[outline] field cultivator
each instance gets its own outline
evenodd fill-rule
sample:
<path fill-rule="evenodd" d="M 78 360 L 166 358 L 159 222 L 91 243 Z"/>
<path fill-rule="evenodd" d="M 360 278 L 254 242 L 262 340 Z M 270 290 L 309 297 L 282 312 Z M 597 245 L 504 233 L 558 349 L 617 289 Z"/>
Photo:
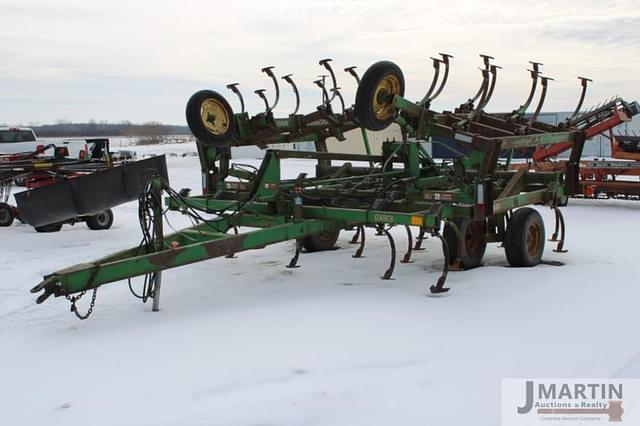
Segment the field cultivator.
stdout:
<path fill-rule="evenodd" d="M 359 245 L 353 257 L 361 257 L 365 248 L 367 228 L 387 237 L 392 257 L 381 278 L 390 279 L 396 265 L 396 244 L 389 228 L 403 226 L 409 239 L 401 262 L 409 262 L 427 236 L 438 239 L 442 246 L 443 272 L 429 289 L 432 294 L 447 293 L 446 280 L 450 268 L 470 269 L 481 265 L 487 243 L 502 243 L 509 265 L 526 268 L 541 263 L 545 242 L 545 227 L 539 212 L 530 205 L 543 205 L 554 209 L 556 221 L 551 241 L 558 243 L 554 251 L 564 252 L 565 222 L 558 206 L 563 197 L 576 193 L 579 176 L 578 168 L 586 133 L 578 127 L 554 126 L 537 121 L 550 79 L 540 75 L 540 64 L 532 63 L 532 92 L 524 104 L 509 114 L 489 114 L 484 111 L 493 94 L 499 68 L 489 56 L 483 55 L 482 80 L 477 93 L 454 111 L 436 112 L 431 106 L 446 84 L 452 57 L 445 54 L 433 59 L 434 77 L 426 94 L 416 102 L 404 97 L 404 77 L 398 65 L 387 61 L 375 62 L 360 78 L 353 67 L 344 69 L 359 81 L 354 105 L 346 107 L 330 59 L 319 61 L 329 75 L 329 88 L 320 79 L 316 83 L 323 94 L 323 103 L 309 114 L 298 114 L 299 92 L 290 74 L 282 77 L 292 88 L 297 101 L 293 113 L 277 118 L 274 113 L 281 92 L 272 66 L 261 70 L 274 82 L 274 101 L 270 101 L 262 89 L 254 91 L 264 102 L 266 110 L 253 116 L 246 112 L 238 84 L 227 85 L 238 97 L 241 111 L 235 114 L 226 98 L 212 90 L 197 91 L 189 100 L 186 109 L 187 123 L 198 141 L 203 187 L 202 195 L 190 196 L 187 190 L 174 191 L 160 175 L 150 179 L 140 197 L 140 220 L 143 237 L 139 246 L 90 262 L 76 265 L 45 276 L 31 291 L 38 294 L 37 303 L 43 303 L 50 295 L 67 297 L 77 317 L 84 318 L 92 311 L 97 289 L 105 284 L 144 275 L 143 300 L 154 299 L 154 311 L 158 308 L 162 270 L 229 255 L 289 240 L 296 241 L 296 251 L 288 266 L 296 267 L 301 252 L 333 249 L 341 230 L 355 231 L 352 242 Z M 354 129 L 381 130 L 393 123 L 400 125 L 402 139 L 384 142 L 381 154 L 343 154 L 326 152 L 326 138 L 335 137 L 342 141 L 345 132 Z M 500 154 L 568 142 L 572 152 L 562 171 L 532 172 L 526 169 L 512 170 L 507 162 L 499 162 Z M 437 135 L 455 141 L 461 154 L 450 162 L 435 163 L 422 144 Z M 232 147 L 246 145 L 269 147 L 259 169 L 231 162 Z M 166 193 L 167 208 L 189 216 L 196 225 L 164 236 L 162 193 Z M 301 173 L 294 179 L 282 179 L 282 161 L 294 158 L 316 161 L 315 177 Z M 313 141 L 317 151 L 308 152 L 273 149 L 278 143 Z M 80 315 L 75 302 L 88 291 L 93 292 L 90 312 Z M 526 116 L 539 82 L 542 90 L 533 115 Z"/>
<path fill-rule="evenodd" d="M 164 156 L 138 162 L 118 165 L 114 166 L 110 159 L 107 139 L 93 140 L 94 155 L 86 159 L 71 159 L 57 153 L 52 156 L 42 156 L 48 146 L 35 152 L 6 155 L 0 155 L 0 226 L 8 227 L 17 219 L 32 226 L 39 232 L 58 232 L 64 224 L 85 222 L 91 230 L 101 230 L 110 228 L 113 221 L 113 214 L 110 208 L 124 202 L 136 199 L 145 181 L 144 176 L 151 171 L 167 176 Z M 15 193 L 16 207 L 7 202 L 17 181 L 28 190 Z"/>

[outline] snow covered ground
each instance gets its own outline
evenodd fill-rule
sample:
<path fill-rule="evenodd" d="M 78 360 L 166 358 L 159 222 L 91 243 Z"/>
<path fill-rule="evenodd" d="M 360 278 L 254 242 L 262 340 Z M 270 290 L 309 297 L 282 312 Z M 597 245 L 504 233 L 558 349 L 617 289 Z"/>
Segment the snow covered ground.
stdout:
<path fill-rule="evenodd" d="M 37 306 L 29 289 L 47 273 L 138 244 L 140 236 L 135 202 L 116 208 L 114 225 L 111 231 L 90 231 L 82 224 L 64 227 L 60 233 L 38 234 L 29 226 L 16 224 L 1 231 L 0 273 L 0 425 L 323 425 L 499 425 L 501 378 L 548 377 L 640 378 L 640 330 L 638 326 L 638 254 L 640 202 L 573 200 L 564 210 L 568 228 L 567 254 L 552 253 L 553 243 L 547 243 L 544 259 L 566 262 L 564 266 L 541 265 L 530 269 L 509 268 L 499 246 L 490 245 L 482 268 L 449 274 L 449 294 L 429 298 L 427 288 L 437 280 L 442 262 L 439 244 L 428 239 L 425 252 L 414 253 L 415 263 L 398 265 L 392 282 L 378 279 L 389 261 L 387 240 L 369 233 L 365 259 L 351 259 L 355 247 L 347 243 L 351 235 L 343 231 L 337 251 L 301 255 L 301 269 L 285 269 L 294 249 L 291 242 L 164 272 L 160 313 L 153 313 L 130 294 L 125 281 L 100 288 L 94 315 L 82 323 L 69 312 L 69 303 L 59 297 Z M 200 177 L 197 157 L 169 157 L 171 186 L 199 189 Z M 288 176 L 313 169 L 312 163 L 291 160 L 285 163 Z M 553 225 L 551 210 L 541 207 L 549 232 Z M 186 219 L 172 213 L 172 226 L 187 226 Z M 406 242 L 403 228 L 395 232 L 400 250 Z M 87 296 L 79 304 L 86 310 Z"/>

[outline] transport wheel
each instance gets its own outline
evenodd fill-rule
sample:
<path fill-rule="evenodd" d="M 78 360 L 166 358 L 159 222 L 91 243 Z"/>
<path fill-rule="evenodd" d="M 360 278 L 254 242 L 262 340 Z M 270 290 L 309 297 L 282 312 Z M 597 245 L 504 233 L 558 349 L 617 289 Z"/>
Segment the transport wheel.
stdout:
<path fill-rule="evenodd" d="M 201 142 L 206 145 L 221 147 L 223 146 L 234 137 L 235 130 L 234 115 L 231 107 L 224 97 L 215 91 L 207 90 L 201 90 L 192 95 L 188 101 L 186 108 L 186 119 L 189 127 L 194 136 Z"/>
<path fill-rule="evenodd" d="M 93 216 L 88 216 L 86 219 L 86 223 L 89 229 L 94 230 L 104 230 L 109 229 L 112 225 L 114 216 L 111 208 L 104 211 Z"/>
<path fill-rule="evenodd" d="M 336 243 L 339 236 L 340 231 L 335 231 L 331 232 L 327 232 L 311 235 L 304 237 L 302 242 L 303 246 L 306 250 L 311 252 L 320 251 L 324 251 L 333 249 Z"/>
<path fill-rule="evenodd" d="M 545 240 L 545 232 L 543 219 L 536 209 L 525 207 L 515 211 L 512 216 L 506 232 L 504 243 L 505 251 L 508 262 L 511 266 L 520 267 L 529 267 L 537 265 L 540 261 L 544 250 Z"/>
<path fill-rule="evenodd" d="M 403 96 L 405 87 L 404 78 L 401 70 L 397 65 L 389 61 L 380 61 L 370 66 L 364 74 L 358 87 L 356 95 L 355 110 L 356 117 L 360 125 L 369 130 L 375 131 L 384 129 L 392 123 L 396 114 L 396 109 L 393 104 L 393 97 L 396 95 Z"/>
<path fill-rule="evenodd" d="M 2 202 L 0 205 L 0 227 L 7 227 L 11 225 L 16 217 L 13 208 L 9 204 Z"/>
<path fill-rule="evenodd" d="M 44 233 L 59 232 L 61 229 L 63 224 L 61 223 L 55 223 L 53 224 L 52 224 L 40 226 L 35 227 L 35 230 L 40 233 Z"/>
<path fill-rule="evenodd" d="M 463 242 L 462 248 L 460 247 L 458 235 L 453 226 L 447 224 L 444 229 L 443 236 L 446 240 L 449 251 L 449 262 L 451 266 L 456 259 L 460 258 L 460 267 L 463 269 L 472 269 L 480 265 L 486 249 L 485 227 L 483 221 L 474 220 L 467 218 L 454 218 L 453 221 L 458 228 L 462 236 Z"/>

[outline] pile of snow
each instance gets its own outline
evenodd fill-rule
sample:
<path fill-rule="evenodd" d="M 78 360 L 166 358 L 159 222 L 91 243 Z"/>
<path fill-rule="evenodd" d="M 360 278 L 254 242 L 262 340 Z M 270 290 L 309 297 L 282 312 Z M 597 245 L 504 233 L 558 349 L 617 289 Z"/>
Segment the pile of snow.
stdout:
<path fill-rule="evenodd" d="M 2 424 L 9 425 L 357 425 L 498 424 L 500 412 L 500 379 L 515 377 L 640 377 L 640 332 L 638 326 L 637 244 L 640 203 L 611 201 L 572 200 L 564 210 L 568 228 L 567 254 L 552 253 L 553 243 L 547 243 L 544 259 L 565 262 L 562 267 L 546 265 L 521 269 L 508 267 L 502 249 L 494 244 L 488 248 L 483 268 L 449 274 L 450 293 L 429 298 L 427 288 L 437 280 L 442 264 L 440 247 L 435 239 L 426 240 L 426 251 L 414 253 L 414 264 L 397 264 L 394 281 L 379 280 L 390 256 L 386 239 L 369 232 L 364 259 L 352 259 L 351 233 L 343 232 L 335 251 L 301 255 L 299 269 L 285 269 L 294 249 L 291 242 L 167 271 L 163 276 L 161 312 L 153 313 L 130 294 L 125 281 L 100 288 L 94 315 L 82 323 L 69 312 L 69 302 L 57 297 L 37 306 L 29 289 L 48 273 L 138 244 L 140 236 L 135 202 L 115 208 L 115 223 L 110 231 L 90 231 L 82 224 L 64 227 L 60 233 L 38 234 L 28 226 L 15 224 L 2 232 L 0 299 L 0 400 Z M 197 157 L 169 157 L 171 186 L 199 191 L 200 175 Z M 301 171 L 313 172 L 313 163 L 301 160 L 285 161 L 287 177 L 294 177 Z M 171 225 L 178 229 L 190 224 L 183 216 L 170 212 Z M 401 254 L 406 242 L 404 229 L 393 232 Z M 549 236 L 554 219 L 549 209 L 541 208 Z M 87 308 L 88 296 L 79 303 L 81 311 Z M 140 279 L 132 282 L 139 291 Z M 255 159 L 241 161 L 259 165 Z"/>

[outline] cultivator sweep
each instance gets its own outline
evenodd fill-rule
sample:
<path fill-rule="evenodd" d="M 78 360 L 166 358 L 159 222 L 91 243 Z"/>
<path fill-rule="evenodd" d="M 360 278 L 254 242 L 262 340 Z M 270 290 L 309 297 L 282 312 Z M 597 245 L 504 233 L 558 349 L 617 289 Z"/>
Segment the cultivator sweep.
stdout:
<path fill-rule="evenodd" d="M 241 111 L 235 114 L 226 98 L 212 90 L 197 91 L 188 101 L 186 111 L 187 121 L 198 142 L 203 181 L 203 195 L 189 196 L 187 191 L 175 192 L 160 175 L 150 179 L 140 197 L 140 219 L 143 237 L 139 246 L 87 263 L 76 265 L 45 276 L 43 281 L 32 289 L 40 304 L 52 295 L 66 297 L 79 317 L 76 300 L 87 291 L 93 291 L 92 308 L 96 291 L 101 285 L 138 276 L 145 276 L 142 299 L 153 298 L 156 310 L 160 292 L 161 271 L 209 259 L 228 256 L 288 240 L 296 240 L 296 251 L 288 266 L 295 267 L 304 248 L 309 252 L 334 248 L 340 230 L 356 231 L 351 242 L 360 244 L 353 257 L 362 257 L 368 227 L 387 237 L 391 252 L 390 263 L 381 278 L 390 279 L 394 271 L 397 248 L 390 227 L 404 226 L 408 240 L 401 262 L 409 262 L 428 235 L 442 242 L 443 272 L 429 290 L 435 294 L 449 291 L 445 284 L 449 268 L 468 269 L 480 266 L 487 243 L 502 243 L 511 266 L 524 267 L 540 264 L 545 244 L 544 224 L 539 213 L 529 205 L 545 205 L 555 210 L 556 223 L 553 235 L 557 252 L 564 252 L 565 222 L 558 206 L 564 196 L 576 193 L 579 176 L 579 163 L 586 131 L 575 126 L 554 126 L 537 121 L 551 79 L 540 74 L 540 63 L 531 63 L 532 88 L 529 98 L 510 114 L 490 114 L 484 111 L 493 94 L 499 68 L 490 56 L 482 55 L 482 82 L 476 94 L 453 111 L 433 111 L 432 104 L 446 86 L 452 56 L 443 54 L 433 59 L 434 76 L 425 96 L 416 102 L 404 97 L 404 77 L 398 65 L 384 60 L 369 67 L 360 80 L 354 66 L 344 69 L 359 82 L 354 105 L 346 108 L 330 59 L 319 61 L 329 75 L 330 88 L 321 80 L 316 81 L 323 95 L 323 103 L 309 114 L 299 114 L 299 93 L 291 74 L 282 77 L 292 88 L 297 103 L 294 112 L 280 118 L 273 115 L 281 92 L 272 66 L 261 70 L 273 81 L 275 98 L 270 102 L 263 89 L 254 91 L 265 103 L 265 111 L 252 116 L 247 112 L 237 83 L 226 86 L 238 96 Z M 509 162 L 498 161 L 501 154 L 560 143 L 571 144 L 571 155 L 561 171 L 537 172 L 510 169 Z M 327 137 L 344 140 L 346 131 L 361 128 L 367 154 L 327 153 Z M 248 145 L 269 147 L 259 168 L 255 169 L 231 163 L 232 147 Z M 435 163 L 423 145 L 435 135 L 455 141 L 459 155 L 451 161 Z M 162 193 L 167 193 L 167 207 L 191 217 L 198 224 L 170 235 L 164 235 Z M 379 131 L 394 123 L 400 127 L 402 139 L 383 142 L 382 153 L 370 154 L 366 130 Z M 302 173 L 293 179 L 282 179 L 281 161 L 292 158 L 316 160 L 316 171 L 313 177 Z M 316 152 L 271 149 L 279 143 L 314 141 Z M 539 83 L 542 88 L 533 115 L 527 115 Z M 419 231 L 415 241 L 412 230 Z"/>

